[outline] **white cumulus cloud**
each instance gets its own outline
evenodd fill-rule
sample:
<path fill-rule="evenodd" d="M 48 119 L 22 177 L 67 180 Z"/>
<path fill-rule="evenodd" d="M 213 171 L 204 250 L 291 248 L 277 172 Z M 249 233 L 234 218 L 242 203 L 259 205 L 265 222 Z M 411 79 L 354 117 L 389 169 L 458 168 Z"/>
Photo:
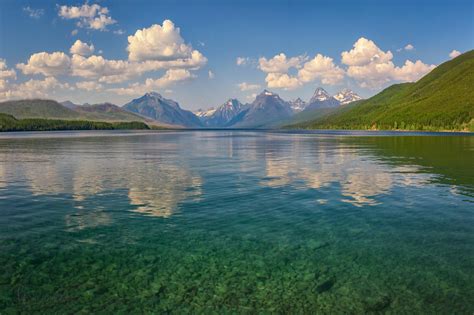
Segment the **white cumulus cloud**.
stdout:
<path fill-rule="evenodd" d="M 287 90 L 291 90 L 296 88 L 300 86 L 301 84 L 297 77 L 291 76 L 285 73 L 279 73 L 276 72 L 272 73 L 268 73 L 265 79 L 269 88 L 279 88 Z"/>
<path fill-rule="evenodd" d="M 259 67 L 263 72 L 270 73 L 287 73 L 290 68 L 300 68 L 301 63 L 305 60 L 305 56 L 298 56 L 289 58 L 283 53 L 279 53 L 281 54 L 275 55 L 272 59 L 268 59 L 264 57 L 259 58 Z"/>
<path fill-rule="evenodd" d="M 408 82 L 412 82 L 416 81 L 429 72 L 435 68 L 435 65 L 428 65 L 419 60 L 415 62 L 409 61 L 411 60 L 406 60 L 405 64 L 401 67 L 395 67 L 393 70 L 393 79 L 395 80 Z"/>
<path fill-rule="evenodd" d="M 147 79 L 146 82 L 147 85 L 153 85 L 159 88 L 167 87 L 168 86 L 175 82 L 177 82 L 189 80 L 195 78 L 196 76 L 186 69 L 170 69 L 166 71 L 166 72 L 163 76 L 155 80 L 151 79 Z"/>
<path fill-rule="evenodd" d="M 304 83 L 311 82 L 315 80 L 320 80 L 324 84 L 333 85 L 338 83 L 342 81 L 345 75 L 344 70 L 335 65 L 332 58 L 318 54 L 314 58 L 305 63 L 302 68 L 298 72 L 298 77 L 300 81 Z"/>
<path fill-rule="evenodd" d="M 91 55 L 94 51 L 94 45 L 92 44 L 88 45 L 88 44 L 81 41 L 80 40 L 76 40 L 74 44 L 71 46 L 70 51 L 71 54 L 75 54 L 83 56 L 87 56 Z"/>
<path fill-rule="evenodd" d="M 103 31 L 107 29 L 107 26 L 117 23 L 109 14 L 108 8 L 95 4 L 89 5 L 87 3 L 81 6 L 68 6 L 64 5 L 59 7 L 58 14 L 62 19 L 78 20 L 77 26 L 82 28 L 86 28 Z"/>
<path fill-rule="evenodd" d="M 76 83 L 76 87 L 82 90 L 91 91 L 99 91 L 103 89 L 103 85 L 94 81 L 82 81 Z"/>
<path fill-rule="evenodd" d="M 25 64 L 23 63 L 17 64 L 17 68 L 21 70 L 25 75 L 32 74 L 42 74 L 46 76 L 54 76 L 67 73 L 69 70 L 70 64 L 71 62 L 70 57 L 63 52 L 55 52 L 51 53 L 43 52 L 39 52 L 41 53 L 36 53 L 30 56 L 29 61 Z"/>
<path fill-rule="evenodd" d="M 359 66 L 366 65 L 370 63 L 384 63 L 389 61 L 393 58 L 393 54 L 389 51 L 385 52 L 380 49 L 374 42 L 363 37 L 360 37 L 354 44 L 352 50 L 342 52 L 342 63 L 349 66 Z"/>
<path fill-rule="evenodd" d="M 461 52 L 457 50 L 452 50 L 449 55 L 450 58 L 454 58 L 462 54 L 461 53 Z"/>
<path fill-rule="evenodd" d="M 5 59 L 1 59 L 0 57 L 0 80 L 12 79 L 16 79 L 16 71 L 13 69 L 8 69 L 8 67 Z"/>
<path fill-rule="evenodd" d="M 267 73 L 265 80 L 269 88 L 278 88 L 287 90 L 291 90 L 313 81 L 318 80 L 324 84 L 332 85 L 340 83 L 344 78 L 345 74 L 344 70 L 337 66 L 334 62 L 332 58 L 318 54 L 314 58 L 310 59 L 304 55 L 293 57 L 288 57 L 283 53 L 281 53 L 269 59 L 263 57 L 259 59 L 259 67 L 263 72 Z M 291 75 L 289 69 L 297 69 L 297 75 Z"/>
<path fill-rule="evenodd" d="M 64 90 L 65 89 L 70 89 L 69 84 L 65 83 L 60 83 L 56 78 L 52 77 L 48 77 L 41 80 L 37 80 L 31 79 L 27 81 L 20 84 L 2 85 L 0 82 L 0 100 L 18 99 L 33 98 L 44 98 L 48 97 L 58 89 Z"/>
<path fill-rule="evenodd" d="M 100 55 L 94 55 L 95 46 L 77 39 L 69 49 L 70 55 L 64 52 L 40 52 L 32 54 L 26 62 L 17 64 L 16 67 L 25 75 L 35 75 L 40 74 L 50 79 L 47 80 L 34 80 L 24 86 L 20 84 L 10 84 L 7 79 L 16 79 L 16 72 L 12 69 L 8 69 L 4 60 L 0 58 L 0 87 L 3 93 L 2 97 L 13 97 L 20 87 L 28 88 L 37 85 L 61 86 L 59 82 L 52 77 L 64 76 L 81 78 L 82 80 L 71 86 L 67 85 L 68 88 L 90 91 L 113 91 L 123 94 L 136 94 L 140 91 L 167 87 L 175 83 L 192 79 L 197 76 L 192 72 L 203 67 L 207 62 L 207 58 L 199 51 L 186 44 L 180 35 L 180 31 L 171 21 L 167 20 L 160 26 L 155 25 L 147 29 L 138 30 L 134 35 L 129 37 L 129 44 L 127 48 L 129 53 L 129 59 L 121 60 L 108 59 Z M 97 5 L 86 5 L 79 7 L 61 7 L 60 12 L 61 16 L 68 19 L 77 19 L 86 21 L 90 18 L 108 14 L 108 10 Z M 149 72 L 153 78 L 145 77 L 143 83 L 135 83 L 113 89 L 107 84 L 120 84 L 143 76 Z M 210 69 L 207 75 L 212 79 L 215 75 Z M 40 92 L 48 90 L 39 88 L 39 92 L 34 95 L 45 96 Z M 157 72 L 163 72 L 162 76 L 156 79 Z M 33 93 L 25 93 L 25 97 Z"/>
<path fill-rule="evenodd" d="M 128 61 L 120 60 L 108 60 L 101 56 L 95 55 L 87 57 L 76 54 L 72 56 L 71 63 L 71 75 L 79 77 L 92 79 L 93 78 L 98 79 L 103 82 L 112 83 L 116 83 L 126 81 L 137 73 L 133 72 L 139 69 L 131 67 Z"/>
<path fill-rule="evenodd" d="M 134 35 L 128 36 L 128 41 L 129 43 L 127 49 L 129 53 L 129 60 L 134 61 L 156 60 L 161 61 L 182 59 L 191 57 L 193 50 L 191 46 L 186 44 L 180 34 L 180 29 L 175 26 L 173 22 L 169 20 L 164 20 L 163 25 L 155 24 L 148 28 L 144 28 L 136 31 Z"/>
<path fill-rule="evenodd" d="M 348 65 L 346 73 L 350 77 L 355 79 L 361 87 L 368 88 L 379 88 L 393 81 L 400 81 L 404 82 L 417 80 L 432 70 L 436 66 L 426 64 L 419 60 L 415 62 L 406 59 L 404 66 L 396 67 L 392 61 L 393 56 L 390 51 L 383 51 L 371 40 L 364 38 L 360 38 L 354 44 L 352 50 L 341 53 L 342 63 Z"/>

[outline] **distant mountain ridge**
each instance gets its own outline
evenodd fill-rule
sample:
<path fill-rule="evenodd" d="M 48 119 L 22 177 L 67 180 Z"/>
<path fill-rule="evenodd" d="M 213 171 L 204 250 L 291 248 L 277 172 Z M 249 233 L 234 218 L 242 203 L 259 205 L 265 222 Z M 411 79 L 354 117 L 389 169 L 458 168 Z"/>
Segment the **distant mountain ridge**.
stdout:
<path fill-rule="evenodd" d="M 200 110 L 195 113 L 182 109 L 176 101 L 165 98 L 160 94 L 155 92 L 149 92 L 138 98 L 134 99 L 122 107 L 109 103 L 79 105 L 67 100 L 61 103 L 51 100 L 45 100 L 37 99 L 31 100 L 9 101 L 0 103 L 0 112 L 11 115 L 18 119 L 28 118 L 41 119 L 59 119 L 113 122 L 138 121 L 151 125 L 165 127 L 206 128 L 267 128 L 276 125 L 280 122 L 287 121 L 294 115 L 299 113 L 303 114 L 316 109 L 331 108 L 339 105 L 339 101 L 332 97 L 323 88 L 317 88 L 310 101 L 306 102 L 299 98 L 291 102 L 284 101 L 277 93 L 266 90 L 261 92 L 252 103 L 243 105 L 238 99 L 230 99 L 220 106 L 206 110 Z M 347 89 L 346 94 L 357 95 Z"/>
<path fill-rule="evenodd" d="M 72 102 L 68 100 L 66 101 L 60 102 L 61 105 L 65 106 L 65 107 L 73 110 L 79 106 L 81 106 L 73 103 L 74 102 Z"/>
<path fill-rule="evenodd" d="M 307 110 L 312 110 L 326 108 L 331 108 L 336 107 L 340 105 L 340 102 L 329 94 L 326 90 L 320 87 L 318 87 L 309 101 L 308 104 L 304 110 L 309 111 Z"/>
<path fill-rule="evenodd" d="M 90 119 L 108 121 L 145 121 L 152 122 L 144 117 L 126 110 L 116 105 L 109 103 L 102 103 L 100 104 L 95 104 L 91 105 L 87 104 L 83 105 L 75 105 L 75 107 L 72 107 L 73 110 Z"/>
<path fill-rule="evenodd" d="M 202 122 L 195 114 L 190 111 L 185 110 L 180 107 L 178 103 L 170 99 L 164 98 L 161 94 L 154 92 L 149 92 L 139 98 L 133 100 L 122 107 L 129 111 L 165 124 L 178 125 L 185 127 L 190 127 L 195 128 L 203 126 Z"/>
<path fill-rule="evenodd" d="M 286 119 L 293 114 L 290 104 L 279 97 L 279 95 L 267 90 L 265 90 L 258 95 L 257 95 L 254 101 L 246 106 L 244 106 L 241 112 L 230 122 L 230 126 L 240 128 L 260 128 L 276 121 Z"/>
<path fill-rule="evenodd" d="M 361 97 L 350 89 L 343 89 L 343 90 L 339 92 L 333 96 L 336 100 L 338 100 L 341 105 L 345 105 L 355 101 L 362 100 L 362 97 Z"/>
<path fill-rule="evenodd" d="M 200 110 L 194 113 L 181 108 L 177 102 L 171 99 L 167 99 L 157 92 L 149 92 L 129 102 L 122 107 L 110 103 L 92 104 L 86 103 L 82 105 L 67 101 L 61 103 L 51 100 L 44 100 L 38 99 L 0 102 L 0 112 L 11 115 L 18 119 L 28 118 L 41 119 L 56 119 L 102 121 L 107 122 L 123 122 L 138 121 L 161 127 L 196 128 L 267 128 L 276 126 L 281 122 L 288 122 L 296 113 L 300 117 L 305 117 L 306 113 L 310 111 L 336 107 L 340 104 L 337 99 L 331 96 L 322 88 L 318 88 L 308 103 L 299 98 L 290 102 L 284 100 L 276 93 L 266 90 L 262 91 L 251 104 L 243 104 L 239 100 L 231 98 L 219 106 L 205 110 Z M 343 95 L 343 101 L 348 103 L 349 97 L 359 97 L 355 93 L 349 90 L 344 90 L 337 94 Z"/>
<path fill-rule="evenodd" d="M 297 113 L 302 111 L 307 107 L 308 103 L 304 101 L 300 98 L 298 97 L 296 100 L 292 101 L 289 102 L 291 108 L 294 113 Z"/>
<path fill-rule="evenodd" d="M 198 113 L 198 116 L 206 127 L 227 127 L 232 120 L 240 113 L 244 105 L 236 99 L 229 99 L 223 104 L 215 109 L 211 109 L 207 111 Z"/>
<path fill-rule="evenodd" d="M 296 115 L 302 117 L 313 111 L 318 110 L 335 108 L 342 104 L 339 100 L 332 96 L 322 88 L 318 87 L 309 102 L 305 102 L 301 98 L 288 102 L 280 98 L 279 94 L 266 90 L 262 91 L 255 99 L 252 103 L 244 105 L 235 99 L 231 99 L 216 108 L 212 107 L 207 110 L 200 110 L 195 113 L 199 118 L 205 127 L 236 128 L 252 128 L 271 127 L 279 124 L 277 122 L 289 121 L 290 118 Z M 341 99 L 347 104 L 355 100 L 361 99 L 361 97 L 349 89 L 345 89 L 337 94 L 338 96 L 342 95 Z"/>

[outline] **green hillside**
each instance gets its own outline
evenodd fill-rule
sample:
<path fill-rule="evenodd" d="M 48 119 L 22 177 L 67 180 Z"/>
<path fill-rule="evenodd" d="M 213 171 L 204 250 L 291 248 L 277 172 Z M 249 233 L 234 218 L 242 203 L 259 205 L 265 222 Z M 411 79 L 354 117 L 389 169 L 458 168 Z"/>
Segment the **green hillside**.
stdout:
<path fill-rule="evenodd" d="M 64 120 L 42 119 L 35 118 L 19 119 L 7 114 L 0 114 L 0 131 L 41 131 L 64 130 L 103 130 L 126 129 L 150 129 L 149 126 L 142 122 L 133 121 L 131 122 L 113 122 L 115 123 L 107 122 L 92 121 L 72 120 Z"/>
<path fill-rule="evenodd" d="M 0 103 L 0 113 L 7 114 L 19 119 L 75 120 L 85 121 L 106 122 L 142 122 L 157 129 L 170 128 L 174 126 L 167 125 L 139 115 L 128 111 L 118 106 L 108 103 L 90 105 L 76 106 L 69 108 L 58 102 L 52 100 L 32 99 L 24 100 L 8 101 Z"/>
<path fill-rule="evenodd" d="M 0 103 L 0 113 L 9 114 L 19 119 L 28 118 L 37 118 L 60 119 L 76 119 L 80 118 L 80 114 L 62 105 L 55 101 L 51 100 L 31 99 L 33 100 L 26 100 L 8 101 Z"/>
<path fill-rule="evenodd" d="M 317 109 L 309 110 L 297 113 L 285 120 L 277 122 L 271 125 L 265 126 L 270 128 L 279 127 L 290 125 L 301 124 L 307 122 L 312 121 L 325 116 L 337 110 L 337 108 L 321 108 Z"/>
<path fill-rule="evenodd" d="M 121 108 L 121 107 L 108 103 L 101 104 L 89 105 L 78 106 L 73 109 L 83 118 L 89 120 L 112 121 L 141 121 L 145 122 L 146 120 L 151 121 L 151 120 Z"/>
<path fill-rule="evenodd" d="M 470 51 L 440 65 L 421 79 L 415 83 L 406 83 L 393 85 L 380 93 L 366 100 L 342 107 L 335 111 L 321 116 L 313 120 L 301 123 L 295 123 L 285 127 L 290 128 L 321 129 L 373 129 L 430 130 L 467 130 L 474 131 L 474 51 Z"/>

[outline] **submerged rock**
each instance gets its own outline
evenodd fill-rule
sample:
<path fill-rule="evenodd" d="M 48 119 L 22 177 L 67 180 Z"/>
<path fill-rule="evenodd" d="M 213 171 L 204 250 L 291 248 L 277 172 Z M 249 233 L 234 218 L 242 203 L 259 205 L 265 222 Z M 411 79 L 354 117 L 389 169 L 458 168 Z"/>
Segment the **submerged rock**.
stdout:
<path fill-rule="evenodd" d="M 332 278 L 330 279 L 325 281 L 321 284 L 318 287 L 317 285 L 316 291 L 319 293 L 323 293 L 331 289 L 334 285 L 336 281 L 334 278 Z"/>
<path fill-rule="evenodd" d="M 389 307 L 392 302 L 392 300 L 391 298 L 387 296 L 383 296 L 374 302 L 369 304 L 366 309 L 367 311 L 372 312 L 379 312 Z"/>

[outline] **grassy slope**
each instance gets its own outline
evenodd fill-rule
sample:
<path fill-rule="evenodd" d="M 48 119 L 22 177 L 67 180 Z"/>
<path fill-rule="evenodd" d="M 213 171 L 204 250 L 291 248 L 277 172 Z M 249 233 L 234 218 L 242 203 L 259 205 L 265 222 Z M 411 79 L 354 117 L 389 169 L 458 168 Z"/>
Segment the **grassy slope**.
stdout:
<path fill-rule="evenodd" d="M 80 114 L 62 105 L 55 101 L 49 100 L 33 99 L 35 100 L 28 100 L 8 101 L 0 103 L 0 113 L 9 114 L 19 119 L 28 118 L 69 119 L 76 119 L 80 118 Z"/>
<path fill-rule="evenodd" d="M 102 104 L 83 106 L 78 106 L 73 109 L 70 109 L 55 101 L 51 100 L 32 99 L 28 100 L 8 101 L 0 103 L 0 113 L 11 115 L 18 119 L 31 119 L 76 120 L 102 122 L 142 122 L 154 127 L 155 129 L 170 128 L 174 126 L 168 125 L 158 122 L 128 111 L 112 104 Z"/>
<path fill-rule="evenodd" d="M 125 129 L 149 129 L 149 126 L 142 122 L 106 122 L 92 121 L 70 120 L 63 120 L 41 119 L 35 118 L 17 119 L 10 115 L 6 114 L 0 114 L 0 131 L 36 131 L 59 130 L 102 130 Z"/>
<path fill-rule="evenodd" d="M 458 57 L 439 66 L 417 82 L 413 83 L 396 84 L 388 88 L 371 98 L 340 109 L 309 122 L 291 125 L 287 127 L 296 128 L 381 129 L 453 130 L 474 130 L 474 69 L 474 51 L 470 51 Z"/>
<path fill-rule="evenodd" d="M 76 106 L 75 111 L 79 114 L 81 119 L 93 120 L 102 121 L 134 121 L 151 122 L 152 120 L 146 118 L 121 108 L 115 105 L 104 103 L 106 104 L 101 104 L 81 106 Z"/>

